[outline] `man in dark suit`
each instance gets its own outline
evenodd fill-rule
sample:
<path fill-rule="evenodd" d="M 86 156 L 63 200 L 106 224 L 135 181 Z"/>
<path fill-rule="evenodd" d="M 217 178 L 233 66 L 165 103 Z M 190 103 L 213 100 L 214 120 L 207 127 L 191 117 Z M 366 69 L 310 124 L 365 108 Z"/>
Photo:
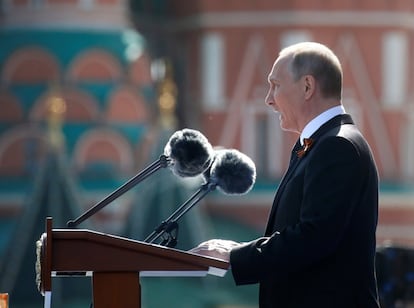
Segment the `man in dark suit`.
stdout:
<path fill-rule="evenodd" d="M 342 88 L 342 69 L 339 61 L 332 51 L 325 46 L 317 43 L 308 42 L 296 44 L 282 50 L 276 60 L 268 77 L 270 87 L 266 99 L 266 104 L 279 114 L 280 124 L 283 130 L 297 132 L 299 138 L 293 149 L 290 164 L 278 188 L 273 204 L 264 236 L 248 243 L 238 243 L 222 240 L 210 240 L 200 245 L 194 252 L 230 260 L 232 274 L 237 285 L 260 283 L 260 308 L 284 307 L 289 308 L 317 307 L 322 308 L 364 308 L 379 307 L 375 273 L 376 230 L 378 214 L 378 178 L 377 169 L 368 144 L 355 125 L 350 115 L 346 114 L 341 102 Z"/>

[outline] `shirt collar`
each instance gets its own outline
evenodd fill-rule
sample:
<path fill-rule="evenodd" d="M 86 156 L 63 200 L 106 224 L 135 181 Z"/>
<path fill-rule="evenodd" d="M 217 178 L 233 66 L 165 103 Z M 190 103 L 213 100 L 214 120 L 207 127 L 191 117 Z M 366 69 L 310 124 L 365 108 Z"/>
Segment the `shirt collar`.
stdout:
<path fill-rule="evenodd" d="M 325 111 L 317 116 L 308 123 L 304 128 L 300 136 L 300 141 L 303 146 L 303 139 L 308 138 L 315 132 L 325 123 L 336 116 L 341 114 L 345 114 L 346 112 L 342 104 L 331 108 Z"/>

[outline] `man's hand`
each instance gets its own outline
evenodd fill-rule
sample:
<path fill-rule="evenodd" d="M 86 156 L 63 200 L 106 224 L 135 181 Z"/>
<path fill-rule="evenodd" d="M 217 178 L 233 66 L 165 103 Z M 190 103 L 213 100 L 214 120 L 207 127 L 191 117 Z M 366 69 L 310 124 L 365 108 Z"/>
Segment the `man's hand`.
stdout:
<path fill-rule="evenodd" d="M 241 244 L 230 240 L 213 239 L 204 242 L 189 251 L 193 253 L 216 258 L 224 260 L 228 262 L 230 254 L 231 249 L 240 245 Z"/>

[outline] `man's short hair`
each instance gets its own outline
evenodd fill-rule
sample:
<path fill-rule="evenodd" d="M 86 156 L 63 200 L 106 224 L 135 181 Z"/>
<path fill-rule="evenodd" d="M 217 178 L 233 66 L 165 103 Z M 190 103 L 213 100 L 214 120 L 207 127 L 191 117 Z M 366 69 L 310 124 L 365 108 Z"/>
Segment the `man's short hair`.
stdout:
<path fill-rule="evenodd" d="M 319 43 L 311 42 L 303 42 L 284 48 L 280 53 L 279 57 L 289 56 L 293 57 L 290 63 L 290 70 L 295 81 L 305 75 L 312 75 L 318 82 L 320 86 L 322 97 L 329 98 L 341 99 L 342 93 L 342 68 L 339 60 L 332 50 L 326 46 Z"/>

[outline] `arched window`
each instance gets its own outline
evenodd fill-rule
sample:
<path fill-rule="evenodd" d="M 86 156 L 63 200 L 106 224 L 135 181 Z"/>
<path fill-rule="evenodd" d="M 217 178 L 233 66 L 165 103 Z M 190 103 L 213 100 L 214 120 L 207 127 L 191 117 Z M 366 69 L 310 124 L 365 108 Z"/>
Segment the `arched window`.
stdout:
<path fill-rule="evenodd" d="M 118 60 L 113 55 L 103 50 L 93 49 L 91 50 L 86 50 L 76 57 L 69 67 L 67 79 L 74 81 L 84 81 L 103 82 L 120 80 L 123 74 L 121 66 Z"/>
<path fill-rule="evenodd" d="M 65 121 L 86 122 L 94 121 L 99 119 L 99 109 L 98 104 L 94 97 L 88 93 L 77 89 L 66 88 L 59 90 L 52 89 L 39 98 L 33 107 L 30 113 L 30 118 L 33 120 L 43 120 L 47 118 L 49 105 L 50 101 L 54 99 L 62 99 L 66 105 L 66 109 L 64 119 Z"/>
<path fill-rule="evenodd" d="M 4 67 L 1 73 L 1 80 L 6 83 L 43 83 L 46 81 L 55 81 L 59 80 L 60 72 L 59 64 L 55 57 L 45 49 L 35 46 L 30 47 L 26 47 L 18 50 L 11 54 L 5 62 Z"/>
<path fill-rule="evenodd" d="M 130 123 L 137 123 L 135 124 L 146 122 L 148 121 L 149 113 L 146 101 L 138 92 L 137 90 L 127 86 L 123 86 L 118 88 L 110 95 L 108 105 L 106 112 L 106 117 L 107 121 L 111 122 Z"/>
<path fill-rule="evenodd" d="M 134 161 L 131 147 L 124 137 L 118 133 L 107 128 L 97 128 L 84 133 L 76 145 L 73 158 L 75 167 L 80 174 L 89 177 L 116 176 L 120 173 L 130 173 L 133 169 Z"/>

